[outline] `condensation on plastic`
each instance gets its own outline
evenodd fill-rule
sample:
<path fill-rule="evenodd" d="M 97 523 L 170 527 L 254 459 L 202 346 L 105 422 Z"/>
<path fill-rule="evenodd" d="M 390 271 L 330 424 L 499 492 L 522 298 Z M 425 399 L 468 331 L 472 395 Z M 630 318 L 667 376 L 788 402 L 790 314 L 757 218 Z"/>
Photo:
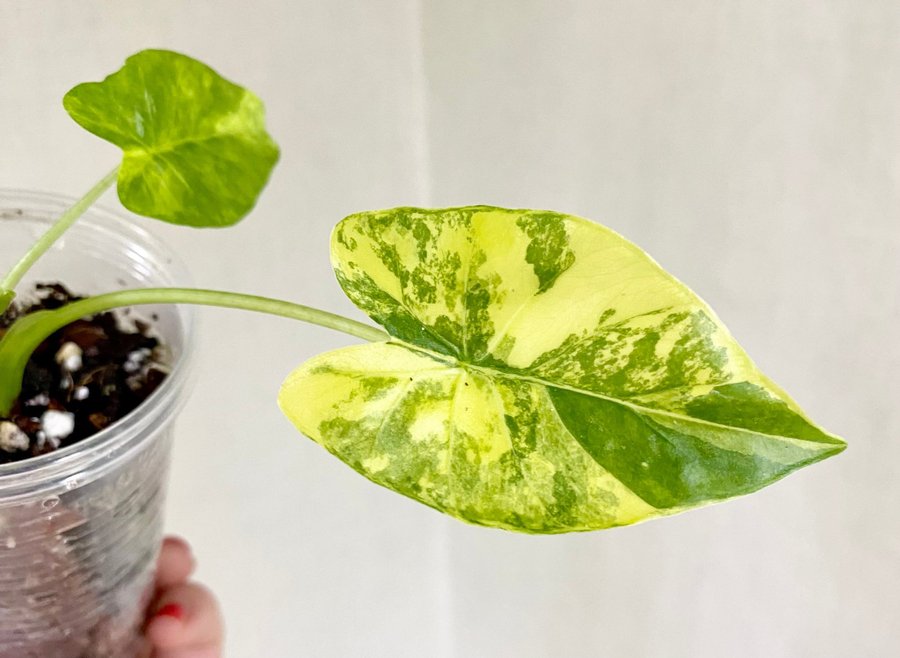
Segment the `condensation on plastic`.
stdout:
<path fill-rule="evenodd" d="M 153 325 L 173 353 L 173 373 L 136 411 L 81 443 L 36 458 L 0 466 L 0 658 L 129 658 L 136 653 L 141 621 L 151 594 L 154 568 L 162 533 L 162 516 L 174 416 L 188 375 L 190 316 L 186 308 L 161 306 L 139 308 L 134 313 L 144 318 L 159 316 Z M 111 211 L 92 208 L 29 273 L 29 282 L 60 281 L 79 294 L 93 294 L 132 286 L 183 285 L 186 279 L 183 268 L 157 240 Z M 4 272 L 73 200 L 43 194 L 0 191 L 0 268 Z M 26 280 L 19 290 L 30 289 Z"/>

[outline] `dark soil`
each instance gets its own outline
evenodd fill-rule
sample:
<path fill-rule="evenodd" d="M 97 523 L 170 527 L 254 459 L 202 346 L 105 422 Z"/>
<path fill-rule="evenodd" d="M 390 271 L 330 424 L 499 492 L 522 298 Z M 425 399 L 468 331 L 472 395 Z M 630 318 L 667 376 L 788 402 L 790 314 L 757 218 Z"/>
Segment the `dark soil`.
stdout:
<path fill-rule="evenodd" d="M 163 381 L 168 372 L 165 350 L 153 335 L 149 323 L 136 319 L 127 321 L 127 310 L 123 316 L 108 312 L 70 324 L 47 339 L 33 354 L 26 368 L 22 391 L 8 419 L 0 419 L 0 464 L 43 454 L 81 441 L 126 415 L 144 401 Z M 33 300 L 22 305 L 13 304 L 0 318 L 0 335 L 19 317 L 38 310 L 57 308 L 79 298 L 61 284 L 39 284 Z M 22 433 L 8 424 L 10 420 Z"/>

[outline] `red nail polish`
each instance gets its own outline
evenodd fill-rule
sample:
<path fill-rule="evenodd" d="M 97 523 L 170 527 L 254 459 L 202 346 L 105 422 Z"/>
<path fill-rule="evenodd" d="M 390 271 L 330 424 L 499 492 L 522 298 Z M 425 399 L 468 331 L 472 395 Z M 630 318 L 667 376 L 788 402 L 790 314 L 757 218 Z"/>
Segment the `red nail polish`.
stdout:
<path fill-rule="evenodd" d="M 163 606 L 156 612 L 156 616 L 161 616 L 170 617 L 178 620 L 182 620 L 184 616 L 184 610 L 182 606 L 174 603 L 170 603 Z"/>

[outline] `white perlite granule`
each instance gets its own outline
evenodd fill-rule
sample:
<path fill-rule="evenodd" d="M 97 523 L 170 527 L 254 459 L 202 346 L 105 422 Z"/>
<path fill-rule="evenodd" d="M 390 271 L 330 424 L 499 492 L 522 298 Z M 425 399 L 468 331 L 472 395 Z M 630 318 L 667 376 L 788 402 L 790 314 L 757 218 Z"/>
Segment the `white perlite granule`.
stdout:
<path fill-rule="evenodd" d="M 127 373 L 135 373 L 141 370 L 153 352 L 147 348 L 140 348 L 140 349 L 130 352 L 127 356 L 126 360 L 123 365 L 123 370 Z"/>
<path fill-rule="evenodd" d="M 10 421 L 2 421 L 0 424 L 0 449 L 9 452 L 19 451 L 28 449 L 30 445 L 29 437 L 14 423 Z"/>
<path fill-rule="evenodd" d="M 82 350 L 76 343 L 69 341 L 61 345 L 55 356 L 56 362 L 62 366 L 66 371 L 73 372 L 79 370 L 83 364 L 83 354 Z"/>
<path fill-rule="evenodd" d="M 58 443 L 58 441 L 67 437 L 74 431 L 74 416 L 72 413 L 53 410 L 47 410 L 41 417 L 41 422 L 42 430 L 48 440 L 52 443 Z"/>

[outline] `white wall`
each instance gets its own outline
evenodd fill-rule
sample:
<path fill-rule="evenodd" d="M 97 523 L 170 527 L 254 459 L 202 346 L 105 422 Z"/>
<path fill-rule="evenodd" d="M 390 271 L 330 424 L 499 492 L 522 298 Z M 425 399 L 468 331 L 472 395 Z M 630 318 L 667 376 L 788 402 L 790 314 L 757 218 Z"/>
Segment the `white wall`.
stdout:
<path fill-rule="evenodd" d="M 601 220 L 639 243 L 710 302 L 764 371 L 790 391 L 818 422 L 850 440 L 850 450 L 748 498 L 636 527 L 580 536 L 526 537 L 464 526 L 370 484 L 294 432 L 273 404 L 281 377 L 306 357 L 346 342 L 339 336 L 281 321 L 219 311 L 202 311 L 198 385 L 180 423 L 169 510 L 170 527 L 196 543 L 201 577 L 219 593 L 227 612 L 231 658 L 312 656 L 710 658 L 890 656 L 897 649 L 900 608 L 900 346 L 900 7 L 892 0 L 612 2 L 580 1 L 183 1 L 42 1 L 0 3 L 0 179 L 2 185 L 80 194 L 115 163 L 115 150 L 79 130 L 62 112 L 59 98 L 75 82 L 102 77 L 132 52 L 152 45 L 190 52 L 263 96 L 284 157 L 254 216 L 232 231 L 196 232 L 142 221 L 191 261 L 196 283 L 286 297 L 360 317 L 341 295 L 328 266 L 327 239 L 332 224 L 352 211 L 403 204 L 455 205 L 474 202 L 554 208 Z"/>

